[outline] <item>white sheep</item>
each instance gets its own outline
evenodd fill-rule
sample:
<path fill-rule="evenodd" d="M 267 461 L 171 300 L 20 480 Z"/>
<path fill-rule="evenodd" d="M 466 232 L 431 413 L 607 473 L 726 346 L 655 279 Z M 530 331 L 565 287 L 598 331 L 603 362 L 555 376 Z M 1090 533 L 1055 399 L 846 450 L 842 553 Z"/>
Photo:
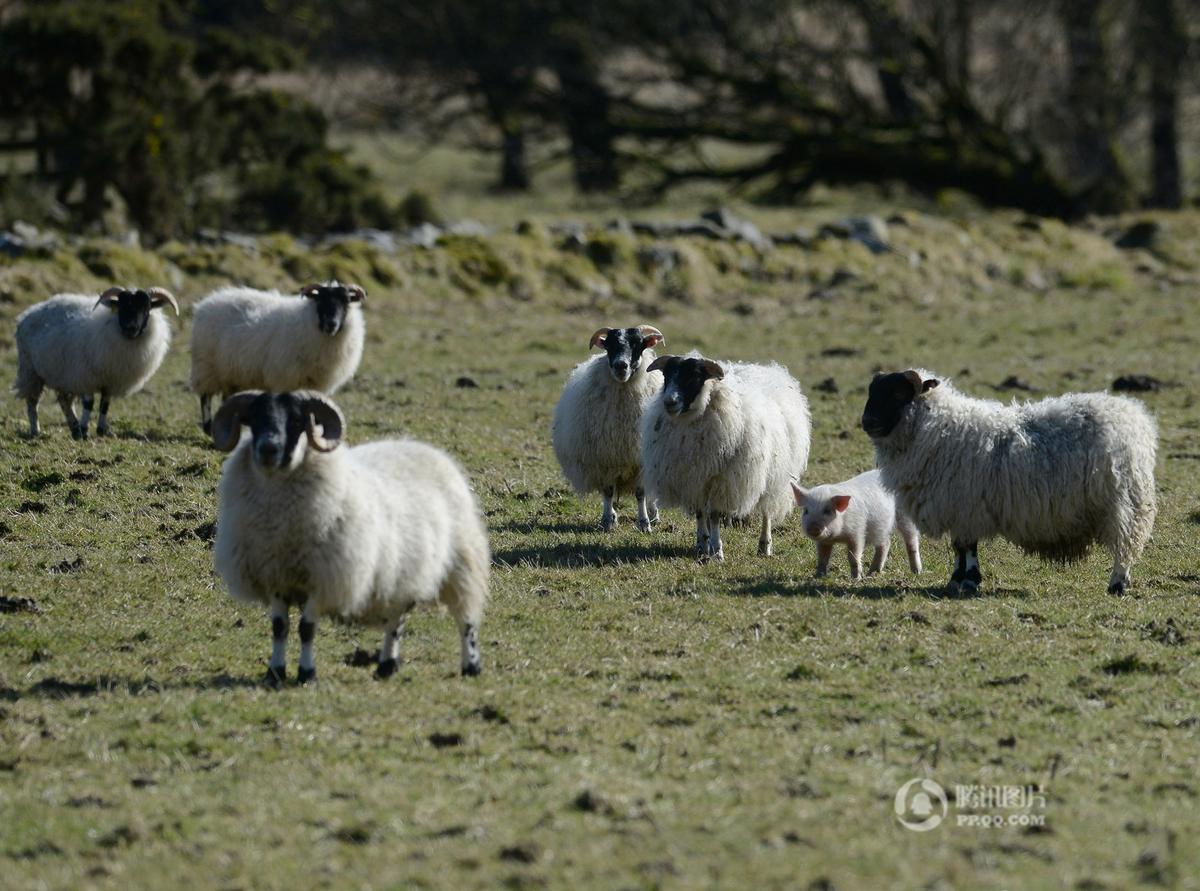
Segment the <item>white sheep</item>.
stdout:
<path fill-rule="evenodd" d="M 649 370 L 661 370 L 665 379 L 662 394 L 645 412 L 642 423 L 642 469 L 647 494 L 695 514 L 697 525 L 696 548 L 700 559 L 724 559 L 719 527 L 723 518 L 747 518 L 758 513 L 762 519 L 758 554 L 772 554 L 772 524 L 784 520 L 794 504 L 788 481 L 803 475 L 809 455 L 810 423 L 808 404 L 797 381 L 782 366 L 716 362 L 693 353 L 686 357 L 661 356 L 652 363 Z"/>
<path fill-rule="evenodd" d="M 806 535 L 817 543 L 816 577 L 826 575 L 834 545 L 841 542 L 847 546 L 852 579 L 862 575 L 862 557 L 867 546 L 876 549 L 869 573 L 874 574 L 883 571 L 889 551 L 893 529 L 898 529 L 905 544 L 911 570 L 918 575 L 922 571 L 918 529 L 905 514 L 897 509 L 895 497 L 882 487 L 879 470 L 871 470 L 844 481 L 805 489 L 793 481 L 792 488 L 796 502 L 802 511 L 801 526 Z"/>
<path fill-rule="evenodd" d="M 226 287 L 213 292 L 197 303 L 193 312 L 191 389 L 200 396 L 202 429 L 211 432 L 211 398 L 218 393 L 227 396 L 240 390 L 259 389 L 281 392 L 306 388 L 332 394 L 354 375 L 361 359 L 365 327 L 361 310 L 366 296 L 362 287 L 335 282 L 302 287 L 299 298 L 245 287 Z"/>
<path fill-rule="evenodd" d="M 981 580 L 977 550 L 978 542 L 1000 535 L 1031 554 L 1065 563 L 1082 558 L 1094 542 L 1102 543 L 1114 557 L 1108 592 L 1123 593 L 1130 581 L 1130 568 L 1149 539 L 1156 514 L 1155 471 L 1157 436 L 1155 421 L 1138 401 L 1105 393 L 1071 394 L 1030 403 L 1008 405 L 969 397 L 922 369 L 876 376 L 871 385 L 861 424 L 873 441 L 884 486 L 896 493 L 898 505 L 926 536 L 950 535 L 956 554 L 950 588 L 975 591 Z"/>
<path fill-rule="evenodd" d="M 648 509 L 640 473 L 640 420 L 644 410 L 662 387 L 662 375 L 647 370 L 655 356 L 652 348 L 665 339 L 658 329 L 644 325 L 630 328 L 601 328 L 593 334 L 588 348 L 601 347 L 606 351 L 578 365 L 571 373 L 555 410 L 552 428 L 553 449 L 565 475 L 577 494 L 600 491 L 603 501 L 601 527 L 608 532 L 616 527 L 618 519 L 612 503 L 618 495 L 634 492 L 637 503 L 637 528 L 648 532 L 658 515 L 657 506 Z"/>
<path fill-rule="evenodd" d="M 107 435 L 110 398 L 127 396 L 140 390 L 159 368 L 170 346 L 171 328 L 167 320 L 152 310 L 168 305 L 179 315 L 177 299 L 164 288 L 135 289 L 111 287 L 98 296 L 60 294 L 28 308 L 17 317 L 16 341 L 18 356 L 18 371 L 12 390 L 26 401 L 31 438 L 39 435 L 38 402 L 46 386 L 58 392 L 58 400 L 73 438 L 86 440 L 95 393 L 100 393 L 100 412 L 95 433 Z M 82 421 L 76 418 L 73 406 L 75 396 L 82 397 Z"/>
<path fill-rule="evenodd" d="M 266 680 L 274 686 L 284 681 L 289 607 L 301 607 L 299 681 L 304 684 L 316 677 L 312 647 L 318 618 L 329 615 L 385 629 L 376 674 L 384 678 L 395 672 L 407 614 L 417 603 L 441 602 L 458 621 L 461 638 L 461 670 L 465 676 L 482 672 L 477 632 L 487 598 L 490 561 L 487 533 L 478 505 L 462 469 L 440 449 L 412 440 L 377 441 L 352 448 L 339 448 L 345 424 L 339 408 L 323 394 L 311 391 L 278 394 L 251 391 L 233 395 L 222 404 L 213 421 L 213 440 L 219 449 L 233 452 L 224 465 L 218 491 L 219 502 L 214 560 L 216 569 L 235 599 L 268 606 L 272 621 L 273 649 Z M 251 431 L 238 445 L 243 425 Z"/>

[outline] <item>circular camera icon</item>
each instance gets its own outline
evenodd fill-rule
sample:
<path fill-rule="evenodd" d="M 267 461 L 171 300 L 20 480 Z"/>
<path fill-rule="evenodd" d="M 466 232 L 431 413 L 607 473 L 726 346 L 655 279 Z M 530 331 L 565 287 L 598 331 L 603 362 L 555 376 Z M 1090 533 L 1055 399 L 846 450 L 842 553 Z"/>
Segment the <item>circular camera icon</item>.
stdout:
<path fill-rule="evenodd" d="M 948 800 L 943 788 L 935 781 L 930 779 L 914 778 L 900 787 L 896 794 L 894 802 L 894 811 L 900 824 L 911 831 L 922 832 L 932 830 L 942 823 L 948 813 Z"/>

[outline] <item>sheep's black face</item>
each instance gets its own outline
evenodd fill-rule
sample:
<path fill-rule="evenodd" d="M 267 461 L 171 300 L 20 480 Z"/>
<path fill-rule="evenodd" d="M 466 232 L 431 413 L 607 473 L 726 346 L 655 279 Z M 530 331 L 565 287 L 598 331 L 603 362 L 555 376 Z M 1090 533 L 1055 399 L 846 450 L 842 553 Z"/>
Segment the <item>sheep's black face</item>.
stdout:
<path fill-rule="evenodd" d="M 920 394 L 936 387 L 939 382 L 933 379 L 922 381 L 920 375 L 913 371 L 876 375 L 869 386 L 868 397 L 861 421 L 861 428 L 872 438 L 880 439 L 889 436 L 902 419 L 905 410 Z"/>
<path fill-rule="evenodd" d="M 604 340 L 610 372 L 615 380 L 622 383 L 627 382 L 639 368 L 642 355 L 648 344 L 641 331 L 635 327 L 623 329 L 610 329 Z"/>
<path fill-rule="evenodd" d="M 304 401 L 290 393 L 278 394 L 262 393 L 256 397 L 250 407 L 242 416 L 242 423 L 250 428 L 252 439 L 252 453 L 255 463 L 261 468 L 271 470 L 284 470 L 299 462 L 301 445 L 307 434 L 307 418 Z"/>
<path fill-rule="evenodd" d="M 123 336 L 131 340 L 140 337 L 144 332 L 148 324 L 150 311 L 153 305 L 151 296 L 144 290 L 139 289 L 134 291 L 126 290 L 121 291 L 117 298 L 116 313 L 119 327 Z"/>
<path fill-rule="evenodd" d="M 693 357 L 685 358 L 671 356 L 655 361 L 664 378 L 664 385 L 662 395 L 663 406 L 667 413 L 675 416 L 682 415 L 698 407 L 698 402 L 708 381 L 722 379 L 723 373 L 719 365 L 711 360 Z"/>
<path fill-rule="evenodd" d="M 354 291 L 343 285 L 335 283 L 305 289 L 304 296 L 315 304 L 319 330 L 330 336 L 336 336 L 343 328 L 350 305 L 359 299 Z"/>

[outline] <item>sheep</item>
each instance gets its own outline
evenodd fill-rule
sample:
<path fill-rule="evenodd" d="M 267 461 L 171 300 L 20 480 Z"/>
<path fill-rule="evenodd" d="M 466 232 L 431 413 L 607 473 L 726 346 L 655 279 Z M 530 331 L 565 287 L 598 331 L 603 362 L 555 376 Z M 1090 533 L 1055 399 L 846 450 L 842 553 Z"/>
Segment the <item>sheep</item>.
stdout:
<path fill-rule="evenodd" d="M 662 375 L 646 370 L 656 357 L 652 348 L 665 340 L 660 331 L 648 325 L 626 328 L 601 328 L 592 335 L 588 348 L 601 347 L 606 351 L 576 366 L 569 378 L 554 412 L 552 435 L 553 449 L 565 476 L 579 495 L 599 490 L 603 500 L 601 527 L 606 532 L 614 530 L 619 520 L 613 505 L 616 496 L 633 491 L 637 504 L 637 527 L 647 533 L 658 516 L 657 505 L 648 506 L 641 482 L 639 424 L 643 410 L 656 396 L 662 384 Z"/>
<path fill-rule="evenodd" d="M 912 572 L 920 575 L 922 568 L 919 547 L 919 533 L 910 519 L 897 509 L 894 496 L 882 487 L 880 472 L 876 469 L 858 475 L 847 481 L 804 489 L 796 481 L 791 484 L 797 505 L 802 509 L 801 529 L 817 544 L 817 562 L 815 574 L 818 578 L 826 575 L 834 544 L 843 543 L 847 545 L 852 579 L 860 578 L 863 552 L 866 547 L 874 547 L 875 551 L 869 574 L 882 572 L 888 556 L 893 528 L 898 528 L 905 544 Z"/>
<path fill-rule="evenodd" d="M 100 394 L 100 411 L 95 434 L 107 436 L 110 399 L 139 392 L 159 368 L 170 346 L 171 325 L 156 309 L 169 305 L 178 317 L 179 309 L 175 297 L 163 287 L 140 289 L 110 287 L 97 297 L 77 294 L 58 294 L 25 310 L 17 318 L 16 340 L 19 366 L 12 390 L 26 401 L 30 438 L 39 436 L 38 402 L 46 385 L 55 390 L 73 439 L 87 439 L 95 392 Z M 76 418 L 73 405 L 75 396 L 82 397 L 82 420 Z"/>
<path fill-rule="evenodd" d="M 768 557 L 772 552 L 772 525 L 785 519 L 793 504 L 788 479 L 800 477 L 806 469 L 809 451 L 810 419 L 807 401 L 797 381 L 782 366 L 716 362 L 693 353 L 685 357 L 660 355 L 648 369 L 663 372 L 664 384 L 661 396 L 644 413 L 642 421 L 642 467 L 647 494 L 695 514 L 697 526 L 696 549 L 699 560 L 724 560 L 720 530 L 721 518 L 747 518 L 758 512 L 762 519 L 758 554 Z"/>
<path fill-rule="evenodd" d="M 1149 539 L 1156 514 L 1155 471 L 1157 436 L 1155 421 L 1138 401 L 1105 393 L 1069 394 L 1036 402 L 1006 404 L 969 397 L 922 368 L 876 376 L 871 383 L 860 426 L 872 438 L 884 486 L 896 494 L 898 507 L 910 516 L 924 535 L 950 535 L 956 558 L 949 585 L 952 591 L 975 592 L 981 581 L 977 543 L 999 535 L 1031 554 L 1065 563 L 1081 559 L 1096 541 L 1110 550 L 1114 561 L 1107 591 L 1122 594 L 1130 583 L 1130 569 Z"/>
<path fill-rule="evenodd" d="M 218 514 L 214 558 L 216 570 L 236 600 L 264 605 L 270 610 L 273 644 L 266 680 L 273 687 L 284 682 L 290 606 L 301 608 L 298 682 L 305 685 L 317 677 L 312 648 L 318 618 L 328 615 L 385 629 L 376 674 L 383 679 L 395 673 L 407 615 L 416 604 L 439 601 L 460 624 L 462 675 L 478 675 L 483 671 L 477 633 L 488 594 L 490 558 L 486 527 L 464 471 L 448 455 L 432 446 L 412 440 L 385 440 L 339 449 L 345 427 L 342 411 L 324 395 L 311 390 L 276 394 L 248 390 L 229 397 L 215 414 L 212 437 L 218 449 L 232 453 L 224 464 L 218 488 Z M 243 425 L 251 431 L 238 445 Z"/>
<path fill-rule="evenodd" d="M 200 398 L 201 426 L 205 433 L 211 432 L 211 398 L 216 394 L 227 396 L 237 391 L 259 388 L 276 392 L 309 388 L 331 395 L 355 374 L 363 352 L 364 326 L 361 311 L 366 295 L 362 287 L 333 281 L 323 284 L 310 284 L 299 290 L 300 300 L 274 292 L 242 287 L 225 287 L 209 294 L 197 304 L 193 312 L 191 388 Z"/>

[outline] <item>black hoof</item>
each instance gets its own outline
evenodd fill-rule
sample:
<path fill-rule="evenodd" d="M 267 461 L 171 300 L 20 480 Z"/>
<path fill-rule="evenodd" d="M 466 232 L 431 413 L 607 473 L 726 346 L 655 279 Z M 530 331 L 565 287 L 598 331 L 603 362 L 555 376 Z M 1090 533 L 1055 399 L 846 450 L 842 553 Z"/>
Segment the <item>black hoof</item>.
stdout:
<path fill-rule="evenodd" d="M 282 666 L 278 667 L 269 666 L 263 681 L 265 685 L 273 689 L 277 689 L 282 686 L 286 679 L 286 668 Z"/>
<path fill-rule="evenodd" d="M 396 673 L 398 667 L 398 663 L 396 659 L 383 660 L 378 663 L 374 674 L 375 678 L 381 680 L 389 678 Z"/>
<path fill-rule="evenodd" d="M 303 686 L 315 683 L 317 676 L 316 668 L 310 668 L 299 667 L 297 674 L 297 683 Z"/>
<path fill-rule="evenodd" d="M 1121 596 L 1125 594 L 1127 590 L 1127 586 L 1125 582 L 1112 583 L 1108 588 L 1108 594 Z"/>
<path fill-rule="evenodd" d="M 977 591 L 979 583 L 970 579 L 962 581 L 961 588 L 961 592 L 964 594 L 972 594 Z"/>
<path fill-rule="evenodd" d="M 86 432 L 79 428 L 71 428 L 71 434 L 72 438 L 76 440 L 84 440 L 88 438 Z"/>
<path fill-rule="evenodd" d="M 207 421 L 203 421 L 201 425 L 203 433 L 207 435 L 211 435 L 212 428 L 212 424 L 211 420 Z"/>
<path fill-rule="evenodd" d="M 475 662 L 463 666 L 462 671 L 462 676 L 470 676 L 472 677 L 481 675 L 483 670 L 481 663 Z"/>
<path fill-rule="evenodd" d="M 108 427 L 100 428 L 98 427 L 96 430 L 96 435 L 99 437 L 107 437 L 110 432 Z"/>

